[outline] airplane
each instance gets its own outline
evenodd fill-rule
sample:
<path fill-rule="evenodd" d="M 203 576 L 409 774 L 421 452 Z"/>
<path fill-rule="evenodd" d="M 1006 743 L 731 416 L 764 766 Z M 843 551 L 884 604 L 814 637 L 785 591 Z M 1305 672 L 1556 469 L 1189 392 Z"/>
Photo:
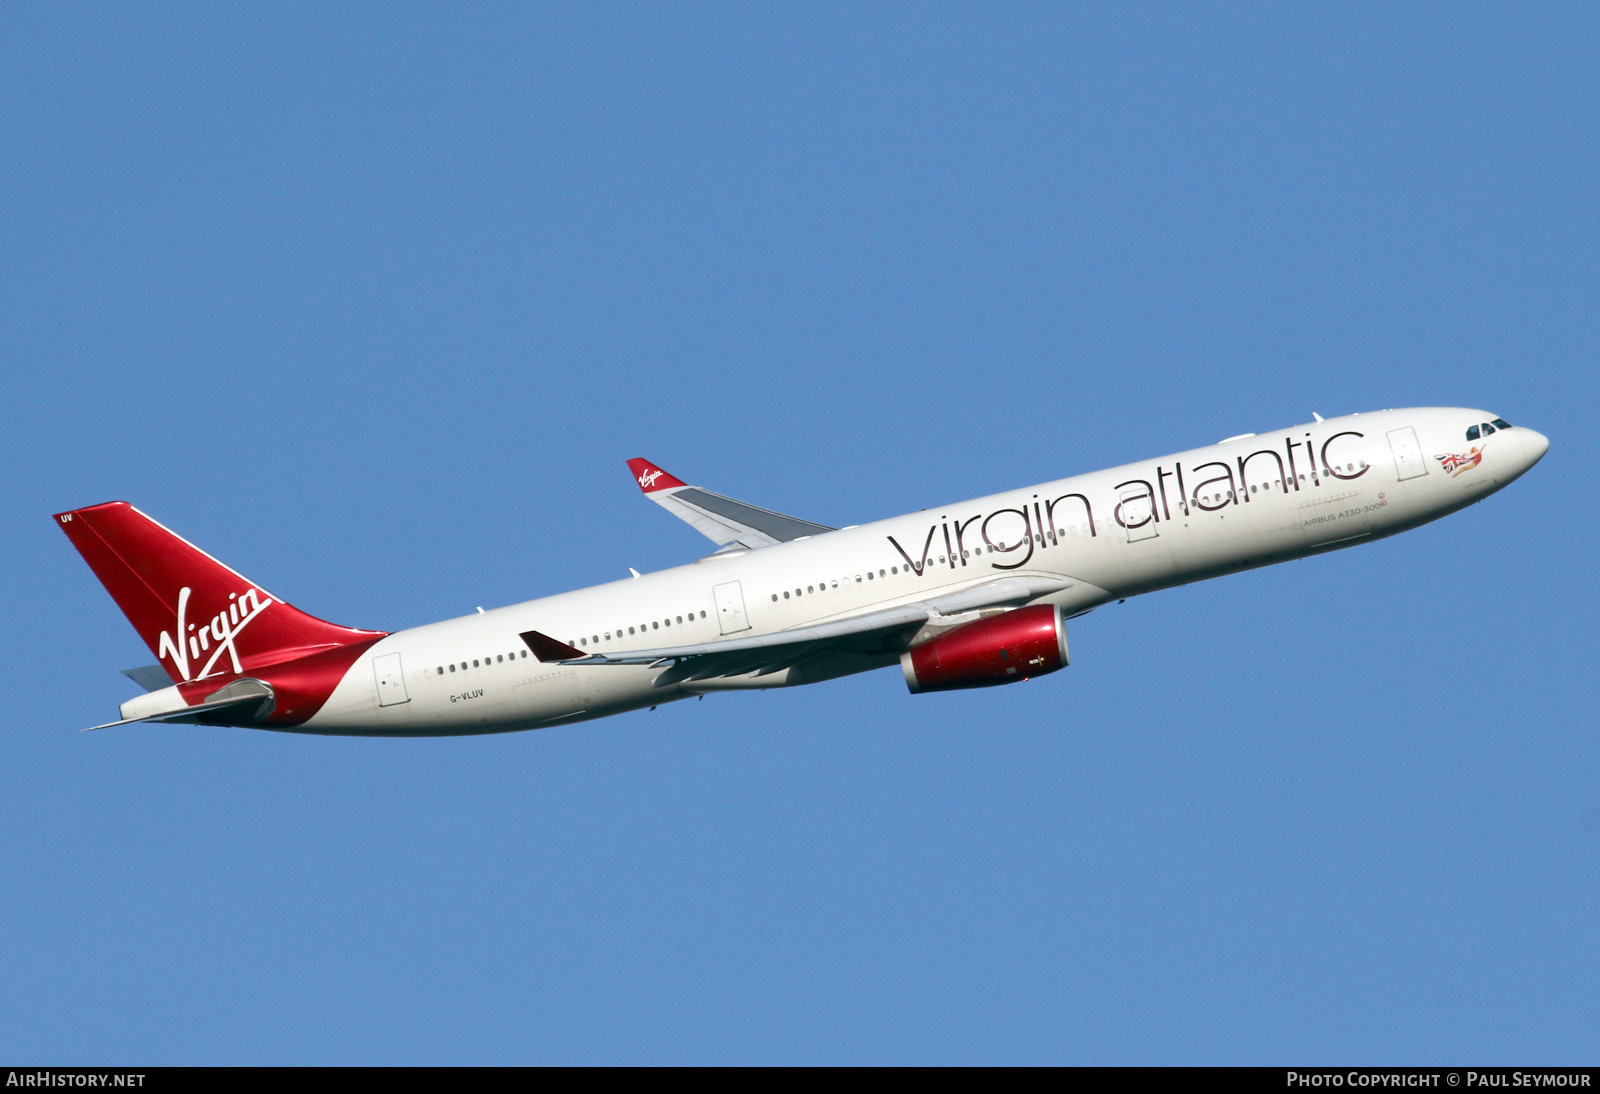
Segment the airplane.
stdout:
<path fill-rule="evenodd" d="M 1426 407 L 1349 415 L 1262 434 L 1242 434 L 1205 447 L 843 529 L 785 515 L 683 482 L 643 458 L 627 462 L 643 494 L 717 544 L 714 553 L 675 568 L 391 633 L 339 626 L 303 613 L 120 500 L 60 513 L 54 518 L 157 658 L 158 664 L 125 672 L 147 692 L 121 705 L 119 720 L 92 729 L 139 723 L 187 723 L 330 735 L 449 736 L 553 727 L 722 691 L 798 686 L 899 664 L 912 694 L 999 685 L 1055 673 L 1070 662 L 1065 622 L 1110 602 L 1186 583 L 1344 548 L 1405 531 L 1480 501 L 1527 472 L 1548 451 L 1548 438 L 1484 411 Z"/>

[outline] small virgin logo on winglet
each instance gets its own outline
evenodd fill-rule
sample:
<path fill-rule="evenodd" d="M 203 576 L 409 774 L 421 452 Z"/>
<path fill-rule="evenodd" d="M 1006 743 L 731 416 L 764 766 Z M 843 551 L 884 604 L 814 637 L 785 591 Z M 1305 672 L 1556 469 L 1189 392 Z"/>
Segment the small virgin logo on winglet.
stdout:
<path fill-rule="evenodd" d="M 641 474 L 638 479 L 639 484 L 643 490 L 649 490 L 663 474 L 662 470 L 651 468 Z"/>

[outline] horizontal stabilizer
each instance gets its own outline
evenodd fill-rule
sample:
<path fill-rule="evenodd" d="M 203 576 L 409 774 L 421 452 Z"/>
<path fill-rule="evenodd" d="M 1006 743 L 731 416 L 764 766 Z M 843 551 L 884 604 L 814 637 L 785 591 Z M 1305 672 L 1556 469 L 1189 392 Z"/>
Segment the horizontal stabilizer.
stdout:
<path fill-rule="evenodd" d="M 743 502 L 685 483 L 644 459 L 636 458 L 627 461 L 633 476 L 647 497 L 687 523 L 720 546 L 764 547 L 833 531 L 832 527 L 807 521 Z"/>
<path fill-rule="evenodd" d="M 259 694 L 248 694 L 191 706 L 173 711 L 113 722 L 86 728 L 83 732 L 140 723 L 191 723 L 228 725 L 237 720 L 246 721 L 262 709 L 264 697 Z M 270 702 L 270 694 L 265 699 Z"/>

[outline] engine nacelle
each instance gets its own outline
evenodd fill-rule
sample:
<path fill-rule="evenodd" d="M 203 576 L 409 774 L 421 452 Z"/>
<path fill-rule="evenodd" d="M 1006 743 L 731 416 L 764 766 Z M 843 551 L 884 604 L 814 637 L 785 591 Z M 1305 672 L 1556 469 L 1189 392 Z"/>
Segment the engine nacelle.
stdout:
<path fill-rule="evenodd" d="M 1053 605 L 1034 605 L 965 624 L 909 650 L 901 656 L 901 664 L 910 692 L 915 693 L 992 686 L 1039 676 L 1059 670 L 1069 663 L 1067 638 L 1061 607 Z"/>

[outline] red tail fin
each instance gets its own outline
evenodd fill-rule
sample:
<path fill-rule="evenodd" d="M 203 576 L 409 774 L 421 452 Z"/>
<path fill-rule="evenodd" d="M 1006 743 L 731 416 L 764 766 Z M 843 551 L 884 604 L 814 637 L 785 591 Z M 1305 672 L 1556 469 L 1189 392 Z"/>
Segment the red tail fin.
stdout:
<path fill-rule="evenodd" d="M 288 605 L 129 505 L 119 500 L 55 515 L 58 523 L 175 682 L 233 675 L 319 650 L 382 637 L 382 632 L 352 629 L 321 621 Z"/>

